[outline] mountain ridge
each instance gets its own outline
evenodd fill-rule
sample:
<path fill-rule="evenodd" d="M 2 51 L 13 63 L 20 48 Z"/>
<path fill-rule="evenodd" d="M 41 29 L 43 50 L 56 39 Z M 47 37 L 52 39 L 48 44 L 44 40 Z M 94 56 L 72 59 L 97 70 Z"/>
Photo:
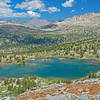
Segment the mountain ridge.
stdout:
<path fill-rule="evenodd" d="M 55 22 L 48 23 L 48 25 L 41 26 L 40 28 L 32 27 L 23 24 L 13 23 L 5 21 L 0 21 L 0 50 L 5 48 L 5 49 L 9 47 L 10 48 L 12 48 L 12 43 L 17 49 L 17 46 L 21 45 L 26 46 L 22 49 L 23 51 L 25 47 L 27 49 L 25 50 L 30 50 L 34 48 L 38 48 L 48 46 L 56 45 L 58 44 L 70 42 L 82 39 L 96 37 L 100 36 L 100 13 L 90 13 L 88 14 L 81 15 L 79 16 L 75 16 L 64 21 L 58 22 L 59 21 Z M 30 24 L 31 21 L 26 22 L 29 24 Z M 39 24 L 38 22 L 37 26 Z M 44 21 L 46 22 L 45 19 Z M 33 20 L 34 22 L 34 19 Z"/>
<path fill-rule="evenodd" d="M 1 24 L 5 23 L 8 24 L 6 23 L 11 24 L 20 25 L 24 26 L 28 27 L 26 26 L 33 28 L 34 27 L 38 27 L 38 28 L 48 25 L 52 24 L 59 25 L 68 24 L 66 25 L 73 24 L 77 24 L 75 25 L 80 24 L 84 23 L 82 24 L 88 23 L 92 23 L 90 22 L 100 24 L 99 20 L 100 22 L 100 13 L 86 13 L 88 14 L 84 14 L 79 16 L 73 16 L 64 20 L 65 21 L 56 21 L 54 22 L 45 20 L 41 20 L 34 18 L 30 19 L 32 20 L 25 21 L 13 20 L 3 21 L 5 20 L 0 20 L 0 24 L 3 23 Z"/>

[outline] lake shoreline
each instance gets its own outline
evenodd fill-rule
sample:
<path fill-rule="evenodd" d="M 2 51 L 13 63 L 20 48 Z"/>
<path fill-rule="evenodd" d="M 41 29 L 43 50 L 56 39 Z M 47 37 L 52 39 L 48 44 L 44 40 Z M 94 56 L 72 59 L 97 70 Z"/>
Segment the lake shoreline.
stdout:
<path fill-rule="evenodd" d="M 82 60 L 78 59 L 74 58 L 69 57 L 71 58 L 65 57 L 42 57 L 38 58 L 34 58 L 34 61 L 33 59 L 31 60 L 32 59 L 28 60 L 32 62 L 27 62 L 25 66 L 24 64 L 25 68 L 24 66 L 23 68 L 23 64 L 21 68 L 19 65 L 14 65 L 17 66 L 17 70 L 18 68 L 20 71 L 22 73 L 27 73 L 27 70 L 28 70 L 30 69 L 30 66 L 31 68 L 33 70 L 35 69 L 33 68 L 37 69 L 37 67 L 40 68 L 40 67 L 37 66 L 41 66 L 39 64 L 40 64 L 43 62 L 43 64 L 47 64 L 47 67 L 49 63 L 51 67 L 52 65 L 52 64 L 56 62 L 57 63 L 58 62 L 58 65 L 54 65 L 53 66 L 54 69 L 54 66 L 58 67 L 57 68 L 58 71 L 60 65 L 59 64 L 60 63 L 62 67 L 61 66 L 59 71 L 64 69 L 65 71 L 66 67 L 65 67 L 68 62 L 69 64 L 73 63 L 73 61 L 75 65 L 76 64 L 77 65 L 77 63 L 81 63 L 83 59 L 80 59 Z M 69 77 L 67 79 L 66 74 L 62 75 L 63 76 L 58 76 L 60 75 L 56 76 L 54 73 L 54 77 L 51 73 L 51 76 L 49 71 L 49 75 L 50 76 L 47 75 L 47 77 L 43 76 L 40 75 L 40 76 L 36 74 L 37 75 L 37 76 L 49 79 L 62 79 L 64 80 L 69 79 L 69 80 L 76 79 L 80 79 L 77 77 L 78 78 L 75 77 L 71 78 L 71 76 L 67 76 Z M 96 70 L 92 69 L 95 71 L 92 71 L 90 67 L 89 71 L 90 70 L 87 75 L 84 74 L 85 70 L 81 73 L 84 73 L 80 75 L 80 78 L 86 77 L 90 72 L 99 73 L 100 69 L 99 71 L 97 67 L 96 66 L 97 69 Z M 88 64 L 86 60 L 87 65 L 86 66 L 83 64 L 85 64 L 84 60 L 82 66 L 81 65 L 75 66 L 77 67 L 76 68 L 79 66 L 80 67 L 81 66 L 82 69 L 84 69 L 84 65 L 86 67 L 87 66 L 88 68 Z M 73 73 L 73 70 L 67 69 L 70 70 L 69 74 L 67 74 L 68 75 L 75 75 L 71 73 Z M 13 68 L 13 66 L 9 66 L 9 68 L 8 66 L 9 70 Z M 81 72 L 79 71 L 80 72 L 75 71 L 76 74 L 77 72 L 77 74 Z M 75 62 L 79 60 L 81 60 L 80 61 L 76 63 Z M 88 63 L 91 64 L 93 67 L 93 63 Z M 21 69 L 23 69 L 23 70 L 24 72 L 23 72 L 20 70 Z M 26 69 L 27 66 L 27 69 L 25 72 L 24 70 L 25 69 Z M 42 68 L 42 66 L 41 69 L 45 69 L 45 67 Z M 29 75 L 29 73 L 27 76 L 31 76 L 33 75 Z M 33 71 L 31 72 L 35 74 L 34 72 L 35 71 Z M 22 77 L 26 76 L 25 75 L 23 74 L 24 76 L 20 76 Z M 72 62 L 70 63 L 69 62 L 70 60 Z M 70 68 L 70 64 L 69 66 L 68 64 L 69 68 Z M 73 58 L 74 59 L 76 60 L 74 61 Z M 72 67 L 74 68 L 73 65 Z M 16 67 L 14 67 L 15 68 L 16 70 Z M 48 71 L 46 72 L 47 73 L 48 73 Z M 18 77 L 20 78 L 19 75 Z M 42 58 L 42 62 L 41 60 Z M 49 60 L 50 58 L 51 60 Z M 52 62 L 50 61 L 52 60 Z M 38 65 L 38 61 L 39 63 Z M 63 65 L 64 63 L 65 65 Z M 67 71 L 66 69 L 65 73 L 66 71 Z M 35 72 L 38 73 L 36 71 Z M 63 61 L 65 62 L 62 62 Z M 95 68 L 95 65 L 94 66 Z M 31 66 L 34 66 L 32 67 Z M 29 72 L 30 74 L 30 71 Z M 13 74 L 14 76 L 14 73 Z M 11 75 L 10 76 L 11 78 Z"/>
<path fill-rule="evenodd" d="M 78 60 L 93 60 L 97 62 L 100 62 L 100 59 L 96 59 L 96 58 L 88 58 L 88 57 L 87 58 L 86 57 L 85 58 L 80 58 L 80 57 L 71 57 L 71 56 L 45 56 L 45 57 L 44 56 L 36 57 L 35 56 L 31 58 L 28 58 L 26 60 L 23 60 L 17 63 L 17 62 L 14 61 L 10 63 L 5 62 L 5 63 L 0 63 L 1 68 L 2 66 L 4 66 L 4 65 L 7 66 L 7 65 L 14 65 L 15 64 L 15 65 L 25 65 L 27 61 L 29 61 L 29 60 L 35 60 L 35 59 L 44 58 L 45 59 L 47 58 L 47 61 L 46 62 L 49 62 L 49 60 L 48 60 L 49 58 L 61 58 L 60 60 L 65 60 L 69 58 L 71 58 L 71 59 L 78 59 Z M 44 62 L 45 62 L 45 61 Z"/>

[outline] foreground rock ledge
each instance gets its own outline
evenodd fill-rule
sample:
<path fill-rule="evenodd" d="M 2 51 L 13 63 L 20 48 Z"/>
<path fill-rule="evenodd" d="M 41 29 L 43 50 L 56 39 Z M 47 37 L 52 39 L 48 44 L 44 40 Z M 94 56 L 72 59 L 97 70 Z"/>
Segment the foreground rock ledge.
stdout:
<path fill-rule="evenodd" d="M 37 89 L 32 89 L 29 91 L 20 95 L 15 99 L 18 100 L 100 100 L 100 82 L 84 82 L 82 83 L 66 84 L 54 84 L 47 86 L 42 87 Z"/>

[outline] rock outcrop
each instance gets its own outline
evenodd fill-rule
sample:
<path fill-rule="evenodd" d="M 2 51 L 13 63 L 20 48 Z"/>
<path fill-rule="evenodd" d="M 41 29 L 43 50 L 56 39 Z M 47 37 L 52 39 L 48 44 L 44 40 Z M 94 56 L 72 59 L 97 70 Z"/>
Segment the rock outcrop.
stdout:
<path fill-rule="evenodd" d="M 94 81 L 90 81 L 89 79 L 89 81 L 78 83 L 78 82 L 71 84 L 54 84 L 47 86 L 36 89 L 33 89 L 23 94 L 19 95 L 16 99 L 17 100 L 100 100 L 100 80 L 99 82 L 95 80 Z"/>

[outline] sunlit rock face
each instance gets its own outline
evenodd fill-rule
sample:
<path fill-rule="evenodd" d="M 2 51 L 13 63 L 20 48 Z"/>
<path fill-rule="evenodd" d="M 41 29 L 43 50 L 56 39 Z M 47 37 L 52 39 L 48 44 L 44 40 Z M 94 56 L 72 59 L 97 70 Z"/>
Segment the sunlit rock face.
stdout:
<path fill-rule="evenodd" d="M 100 13 L 88 13 L 90 14 L 86 14 L 78 16 L 74 16 L 71 18 L 69 18 L 64 21 L 58 23 L 58 25 L 65 25 L 63 24 L 68 25 L 83 25 L 81 26 L 91 25 L 92 26 L 100 24 Z"/>

